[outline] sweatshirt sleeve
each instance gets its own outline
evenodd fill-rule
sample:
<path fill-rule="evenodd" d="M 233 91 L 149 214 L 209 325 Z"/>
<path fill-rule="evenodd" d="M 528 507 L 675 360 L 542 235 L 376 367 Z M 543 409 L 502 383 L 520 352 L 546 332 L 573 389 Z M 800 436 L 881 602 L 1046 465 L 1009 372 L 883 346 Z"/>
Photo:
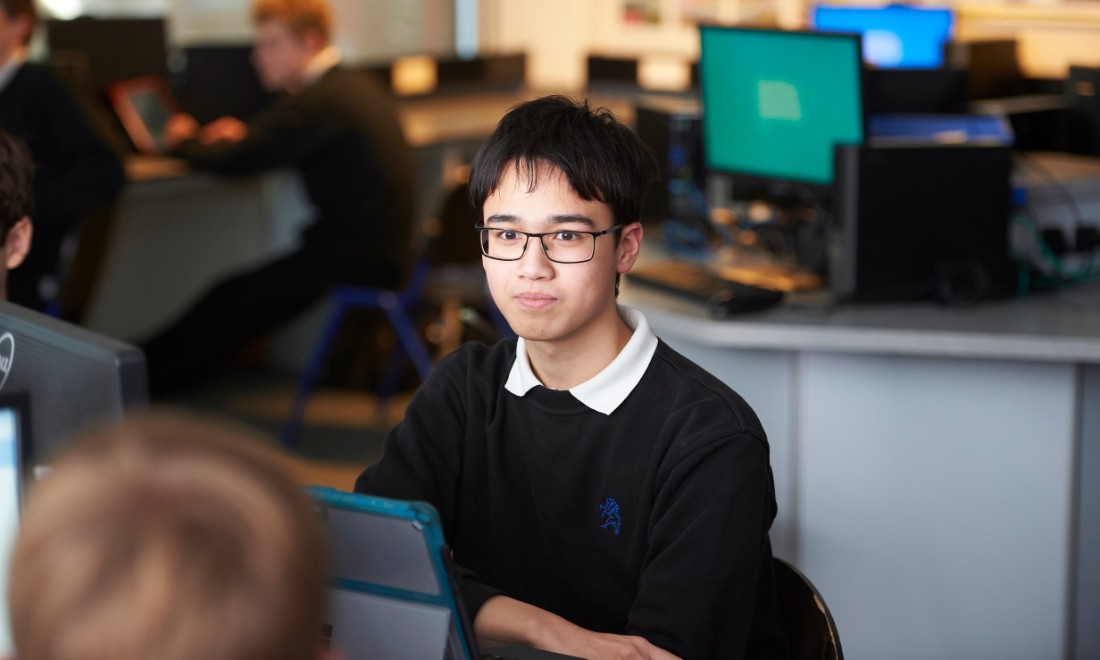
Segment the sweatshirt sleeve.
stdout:
<path fill-rule="evenodd" d="M 387 435 L 381 459 L 361 473 L 355 482 L 354 491 L 396 499 L 428 501 L 439 511 L 446 539 L 453 539 L 456 521 L 459 483 L 465 427 L 465 404 L 461 391 L 462 375 L 469 366 L 458 351 L 441 362 L 416 392 L 406 409 L 404 420 Z M 472 622 L 483 603 L 501 591 L 481 582 L 474 573 L 459 566 L 458 570 L 465 607 Z"/>
<path fill-rule="evenodd" d="M 771 561 L 767 532 L 776 509 L 766 441 L 748 432 L 700 446 L 673 465 L 658 493 L 649 529 L 649 545 L 635 599 L 628 618 L 627 633 L 639 635 L 684 659 L 744 657 L 748 648 L 756 605 L 758 579 L 764 560 Z"/>
<path fill-rule="evenodd" d="M 239 142 L 219 142 L 205 146 L 194 139 L 184 143 L 173 153 L 199 169 L 226 175 L 249 175 L 292 164 L 332 137 L 338 127 L 311 106 L 300 99 L 287 97 L 277 103 L 248 124 L 248 134 Z"/>

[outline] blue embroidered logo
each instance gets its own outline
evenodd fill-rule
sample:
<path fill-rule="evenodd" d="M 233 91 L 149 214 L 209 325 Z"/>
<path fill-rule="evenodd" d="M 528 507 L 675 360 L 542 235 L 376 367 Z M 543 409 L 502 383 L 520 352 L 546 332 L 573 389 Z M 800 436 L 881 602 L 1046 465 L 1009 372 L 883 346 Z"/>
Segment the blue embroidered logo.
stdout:
<path fill-rule="evenodd" d="M 613 498 L 608 497 L 600 506 L 601 516 L 604 518 L 600 529 L 610 528 L 616 536 L 621 532 L 621 523 L 620 508 L 618 502 Z"/>

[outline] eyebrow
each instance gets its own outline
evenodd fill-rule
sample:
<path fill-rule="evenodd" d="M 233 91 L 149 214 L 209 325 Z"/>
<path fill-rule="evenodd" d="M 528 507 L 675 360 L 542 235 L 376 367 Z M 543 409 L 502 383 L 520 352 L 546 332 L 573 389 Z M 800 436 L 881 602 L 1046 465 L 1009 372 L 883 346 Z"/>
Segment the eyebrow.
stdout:
<path fill-rule="evenodd" d="M 573 223 L 581 224 L 591 228 L 595 227 L 596 223 L 590 218 L 581 214 L 560 214 L 549 217 L 546 223 L 551 225 Z M 509 214 L 493 214 L 486 218 L 485 225 L 491 224 L 506 223 L 519 224 L 521 221 L 517 216 Z"/>

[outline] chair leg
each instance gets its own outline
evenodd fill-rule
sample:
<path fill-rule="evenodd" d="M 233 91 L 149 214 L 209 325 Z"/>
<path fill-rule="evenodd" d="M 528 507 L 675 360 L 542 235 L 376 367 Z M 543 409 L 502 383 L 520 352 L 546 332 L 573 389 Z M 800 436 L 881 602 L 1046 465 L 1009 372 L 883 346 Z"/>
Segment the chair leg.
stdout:
<path fill-rule="evenodd" d="M 282 444 L 288 448 L 294 448 L 299 444 L 305 406 L 313 391 L 324 367 L 329 353 L 343 322 L 348 307 L 336 300 L 336 306 L 329 318 L 321 335 L 314 347 L 313 353 L 301 377 L 292 403 L 291 410 L 282 432 Z"/>
<path fill-rule="evenodd" d="M 419 336 L 415 327 L 403 307 L 399 305 L 385 306 L 386 313 L 397 334 L 398 339 L 417 370 L 422 380 L 426 380 L 432 368 L 433 364 L 430 356 Z"/>
<path fill-rule="evenodd" d="M 387 403 L 397 390 L 402 368 L 405 364 L 407 357 L 407 353 L 402 343 L 398 341 L 394 346 L 389 357 L 384 375 L 376 392 L 376 417 L 380 420 L 386 419 L 386 414 Z"/>

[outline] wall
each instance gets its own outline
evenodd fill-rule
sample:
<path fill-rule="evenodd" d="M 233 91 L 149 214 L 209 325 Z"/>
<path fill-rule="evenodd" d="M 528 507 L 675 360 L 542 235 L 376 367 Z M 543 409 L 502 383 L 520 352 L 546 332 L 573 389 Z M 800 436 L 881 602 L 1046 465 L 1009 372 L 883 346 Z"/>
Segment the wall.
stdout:
<path fill-rule="evenodd" d="M 1043 78 L 1063 78 L 1070 64 L 1100 66 L 1100 2 L 1079 2 L 1045 6 L 1025 5 L 959 4 L 958 37 L 965 40 L 1000 38 L 1017 38 L 1020 63 L 1026 75 Z"/>
<path fill-rule="evenodd" d="M 660 22 L 628 24 L 621 19 L 623 0 L 559 0 L 550 3 L 507 0 L 480 0 L 480 31 L 482 48 L 490 52 L 523 49 L 529 54 L 528 79 L 535 88 L 581 88 L 585 82 L 584 62 L 588 52 L 639 56 L 643 80 L 647 65 L 659 70 L 669 62 L 688 62 L 698 57 L 697 33 L 687 13 L 696 12 L 706 20 L 779 25 L 790 28 L 802 27 L 813 0 L 653 0 L 660 13 Z M 1018 38 L 1021 63 L 1027 76 L 1061 78 L 1070 64 L 1100 65 L 1100 3 L 1096 0 L 1034 0 L 1020 3 L 992 2 L 949 2 L 958 11 L 957 36 L 962 39 Z M 840 4 L 883 4 L 878 2 L 853 2 Z"/>

